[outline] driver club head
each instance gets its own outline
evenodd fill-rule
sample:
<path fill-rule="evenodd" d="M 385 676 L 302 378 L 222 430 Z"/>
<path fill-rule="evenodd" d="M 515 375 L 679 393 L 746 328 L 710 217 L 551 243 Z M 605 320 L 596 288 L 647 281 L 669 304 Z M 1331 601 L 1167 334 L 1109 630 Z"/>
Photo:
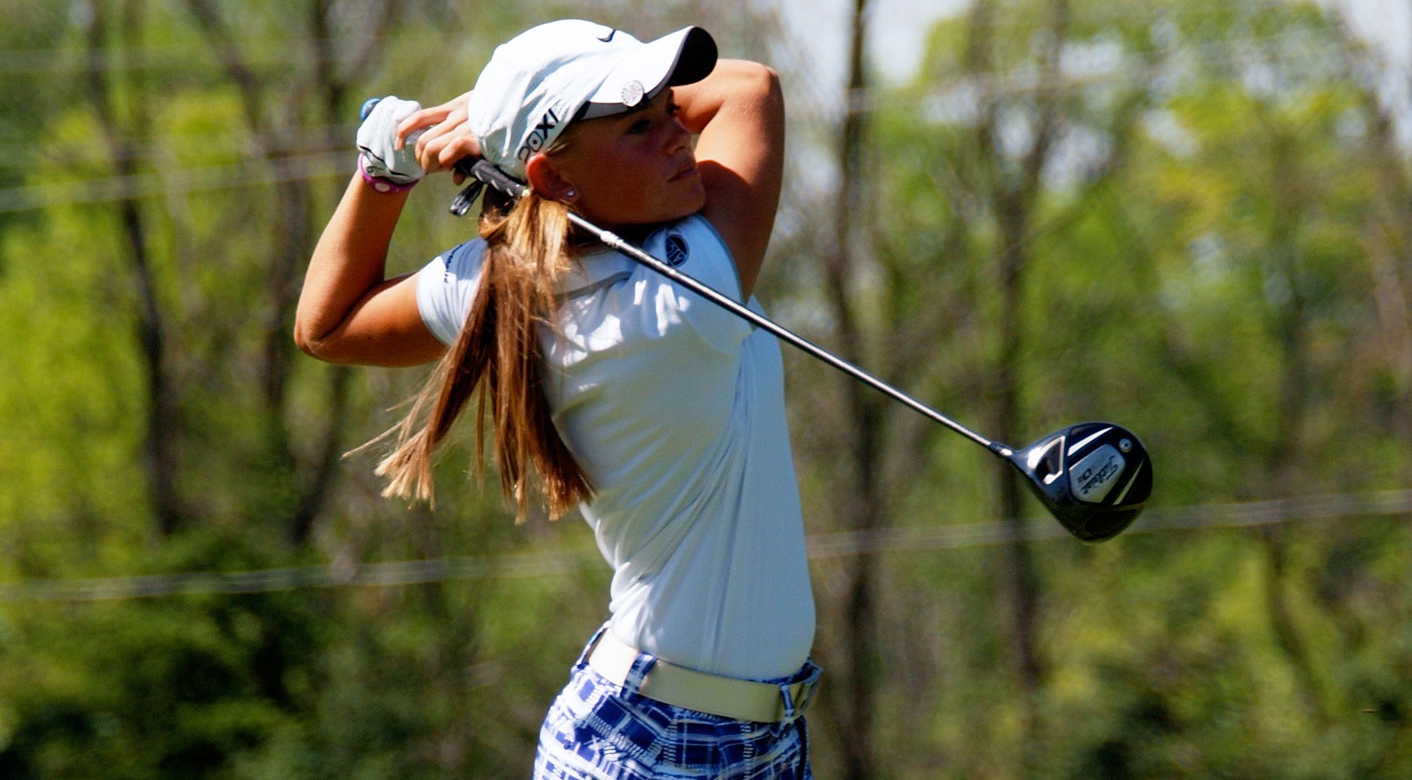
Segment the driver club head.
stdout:
<path fill-rule="evenodd" d="M 1152 489 L 1152 467 L 1147 450 L 1136 436 L 1121 426 L 1106 422 L 1084 422 L 1049 434 L 1011 455 L 1008 460 L 1025 476 L 1030 489 L 1067 530 L 1084 541 L 1097 542 L 1111 538 L 1129 526 L 1143 509 Z"/>

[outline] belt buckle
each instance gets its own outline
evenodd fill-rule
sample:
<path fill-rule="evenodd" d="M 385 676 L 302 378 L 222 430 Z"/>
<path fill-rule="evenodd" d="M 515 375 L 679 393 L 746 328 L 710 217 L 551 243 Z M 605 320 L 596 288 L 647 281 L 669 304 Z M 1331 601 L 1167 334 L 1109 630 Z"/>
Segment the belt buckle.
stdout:
<path fill-rule="evenodd" d="M 781 685 L 781 707 L 783 715 L 788 716 L 792 704 L 793 714 L 792 720 L 801 717 L 811 702 L 820 682 L 822 671 L 821 667 L 809 661 L 809 674 L 804 680 L 786 685 Z M 798 694 L 794 694 L 794 687 L 798 685 Z"/>
<path fill-rule="evenodd" d="M 807 708 L 812 701 L 819 684 L 819 678 L 816 676 L 801 684 L 801 690 L 795 702 L 795 710 L 802 714 Z"/>

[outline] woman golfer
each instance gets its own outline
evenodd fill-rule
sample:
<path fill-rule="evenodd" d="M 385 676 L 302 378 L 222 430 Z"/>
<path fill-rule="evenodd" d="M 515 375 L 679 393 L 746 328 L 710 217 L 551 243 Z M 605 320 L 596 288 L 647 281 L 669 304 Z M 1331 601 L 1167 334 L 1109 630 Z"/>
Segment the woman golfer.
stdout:
<path fill-rule="evenodd" d="M 333 362 L 387 365 L 439 364 L 379 467 L 391 495 L 431 498 L 433 453 L 473 394 L 477 419 L 489 408 L 503 487 L 520 512 L 540 498 L 554 517 L 578 505 L 613 572 L 609 622 L 591 639 L 543 723 L 535 764 L 535 778 L 810 778 L 803 710 L 820 672 L 808 659 L 815 627 L 801 516 L 785 418 L 781 360 L 776 339 L 665 278 L 576 234 L 565 217 L 569 210 L 636 243 L 681 271 L 748 305 L 771 231 L 781 185 L 785 114 L 776 75 L 762 64 L 718 59 L 707 32 L 690 27 L 646 44 L 611 27 L 570 19 L 535 27 L 497 48 L 470 93 L 433 109 L 390 97 L 378 102 L 359 130 L 360 166 L 316 247 L 298 307 L 295 337 L 304 352 Z M 384 279 L 385 255 L 409 187 L 425 172 L 445 170 L 465 156 L 482 157 L 531 188 L 518 203 L 488 192 L 477 238 L 451 249 L 414 274 Z"/>

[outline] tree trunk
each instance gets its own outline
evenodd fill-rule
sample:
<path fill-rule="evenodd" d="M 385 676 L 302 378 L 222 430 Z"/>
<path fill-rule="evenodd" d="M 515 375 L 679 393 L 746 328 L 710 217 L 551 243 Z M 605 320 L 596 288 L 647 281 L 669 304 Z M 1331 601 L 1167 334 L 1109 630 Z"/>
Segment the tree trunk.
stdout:
<path fill-rule="evenodd" d="M 997 439 L 1018 446 L 1025 443 L 1018 434 L 1022 417 L 1019 393 L 1023 341 L 1022 302 L 1025 273 L 1032 258 L 1033 236 L 1045 168 L 1058 128 L 1062 50 L 1067 39 L 1070 12 L 1067 0 L 1053 0 L 1047 5 L 1049 35 L 1039 56 L 1047 85 L 1034 97 L 1032 142 L 1016 160 L 1010 161 L 996 144 L 1001 128 L 1000 96 L 990 96 L 977 132 L 977 147 L 990 160 L 984 167 L 987 196 L 995 217 L 999 243 L 995 260 L 1000 288 L 999 351 L 995 368 L 991 426 Z M 1041 758 L 1037 752 L 1041 740 L 1040 694 L 1045 680 L 1045 663 L 1038 643 L 1041 586 L 1022 518 L 1026 508 L 1018 478 L 1008 466 L 1000 467 L 1000 514 L 1012 537 L 1002 552 L 1003 587 L 1010 617 L 1010 641 L 1015 677 L 1022 701 L 1023 728 L 1018 759 L 1022 775 L 1033 775 Z M 967 65 L 978 78 L 990 75 L 994 42 L 993 5 L 989 0 L 978 0 L 969 21 Z"/>
<path fill-rule="evenodd" d="M 268 139 L 254 151 L 257 158 L 271 168 L 274 181 L 282 182 L 270 204 L 278 234 L 274 238 L 267 278 L 266 297 L 269 309 L 262 325 L 264 336 L 257 379 L 264 402 L 265 443 L 270 461 L 285 471 L 295 494 L 284 522 L 284 536 L 293 548 L 303 545 L 313 531 L 336 468 L 347 404 L 348 380 L 346 369 L 332 369 L 328 378 L 329 421 L 313 457 L 302 463 L 287 426 L 287 384 L 293 367 L 294 351 L 290 332 L 302 268 L 312 251 L 315 235 L 311 189 L 288 157 L 289 139 L 308 102 L 318 108 L 324 126 L 340 125 L 341 98 L 347 93 L 347 80 L 337 72 L 341 53 L 349 72 L 360 74 L 385 43 L 384 32 L 402 5 L 394 0 L 384 0 L 369 15 L 364 45 L 345 52 L 332 50 L 329 15 L 337 10 L 329 0 L 309 0 L 307 8 L 315 68 L 307 78 L 282 91 L 290 102 L 283 109 L 284 123 L 269 106 L 274 97 L 247 63 L 234 36 L 219 14 L 219 7 L 211 0 L 187 0 L 188 8 L 237 89 L 252 138 Z"/>
<path fill-rule="evenodd" d="M 841 183 L 835 218 L 835 246 L 825 268 L 829 298 L 837 321 L 840 357 L 856 363 L 861 350 L 861 336 L 850 293 L 856 247 L 861 241 L 856 229 L 865 222 L 864 158 L 869 116 L 863 102 L 868 84 L 864 55 L 867 0 L 855 0 L 851 28 L 847 105 L 839 149 Z M 840 746 L 843 754 L 845 779 L 866 780 L 874 777 L 873 720 L 879 673 L 875 557 L 863 553 L 850 560 L 848 593 L 843 610 L 843 658 L 848 669 L 833 670 L 844 694 L 834 700 L 834 716 L 844 733 Z M 847 470 L 841 506 L 847 524 L 855 531 L 868 535 L 884 525 L 877 476 L 881 417 L 878 399 L 857 382 L 845 382 L 844 460 Z"/>
<path fill-rule="evenodd" d="M 1277 401 L 1276 431 L 1267 454 L 1267 472 L 1275 478 L 1274 494 L 1288 493 L 1301 472 L 1301 443 L 1312 371 L 1309 364 L 1307 307 L 1299 266 L 1299 238 L 1303 205 L 1302 174 L 1298 167 L 1298 154 L 1278 122 L 1273 119 L 1265 123 L 1270 130 L 1273 159 L 1271 170 L 1275 206 L 1268 232 L 1268 251 L 1288 293 L 1288 301 L 1275 304 L 1275 327 L 1283 364 L 1283 376 Z M 1310 650 L 1291 610 L 1287 547 L 1289 529 L 1274 525 L 1261 533 L 1267 560 L 1265 588 L 1267 611 L 1276 643 L 1289 660 L 1309 714 L 1321 728 L 1331 725 L 1331 708 Z"/>
<path fill-rule="evenodd" d="M 184 522 L 177 494 L 177 447 L 180 425 L 176 390 L 169 373 L 164 317 L 158 301 L 151 263 L 147 224 L 135 194 L 128 191 L 117 202 L 132 287 L 137 296 L 135 330 L 147 381 L 146 412 L 143 424 L 142 461 L 158 534 L 166 538 L 177 532 Z M 148 137 L 144 113 L 138 108 L 129 123 L 121 121 L 113 104 L 114 87 L 110 80 L 123 71 L 101 66 L 104 38 L 112 24 L 105 0 L 93 0 L 87 35 L 88 59 L 87 88 L 117 176 L 122 182 L 131 182 L 137 172 L 136 155 L 130 139 Z M 121 26 L 123 36 L 135 35 L 140 26 L 141 2 L 128 4 Z M 135 40 L 123 48 L 129 57 L 139 57 L 143 47 Z M 141 87 L 132 85 L 138 96 L 133 102 L 141 106 Z"/>

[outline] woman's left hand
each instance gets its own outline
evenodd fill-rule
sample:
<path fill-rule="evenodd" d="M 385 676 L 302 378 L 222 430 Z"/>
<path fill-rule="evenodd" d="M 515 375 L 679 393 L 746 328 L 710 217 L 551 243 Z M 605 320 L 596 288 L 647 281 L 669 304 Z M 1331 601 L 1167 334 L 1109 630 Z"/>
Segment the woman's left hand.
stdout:
<path fill-rule="evenodd" d="M 467 157 L 479 158 L 482 150 L 466 124 L 468 92 L 440 105 L 422 109 L 405 118 L 397 128 L 396 146 L 401 149 L 409 136 L 419 130 L 424 130 L 415 141 L 414 151 L 417 160 L 427 174 L 442 170 L 453 170 L 454 183 L 461 184 L 465 177 L 461 172 L 454 170 L 456 162 Z"/>

